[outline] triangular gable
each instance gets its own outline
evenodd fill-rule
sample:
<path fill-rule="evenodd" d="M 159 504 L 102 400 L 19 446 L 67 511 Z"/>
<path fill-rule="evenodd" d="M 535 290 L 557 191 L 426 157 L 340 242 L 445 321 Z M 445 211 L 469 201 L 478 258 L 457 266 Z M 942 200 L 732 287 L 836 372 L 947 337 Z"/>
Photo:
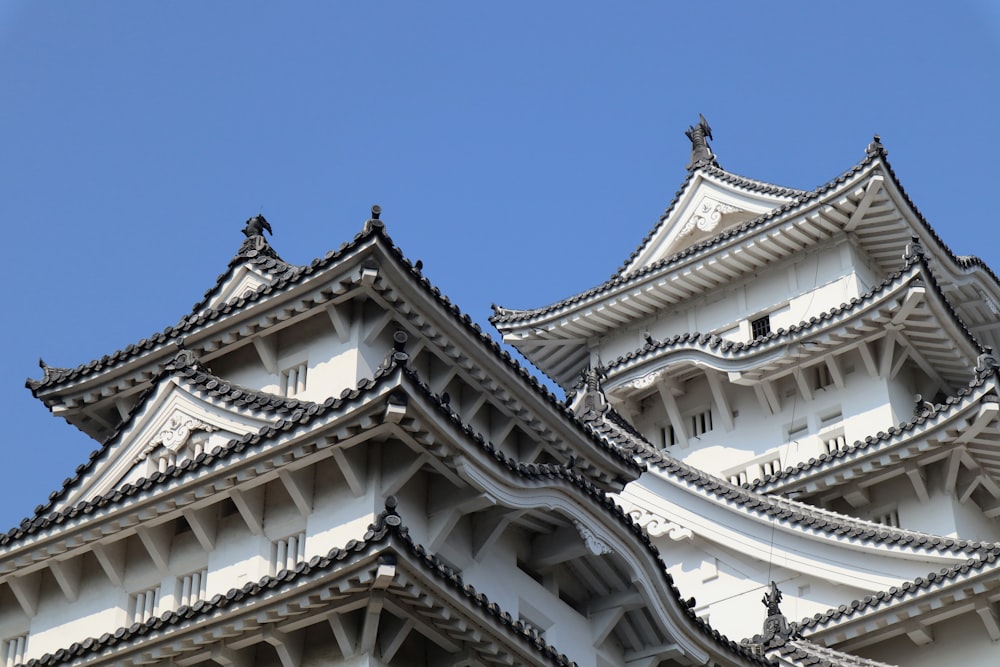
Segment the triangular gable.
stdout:
<path fill-rule="evenodd" d="M 262 286 L 271 284 L 273 279 L 248 262 L 236 266 L 228 273 L 226 278 L 222 281 L 211 298 L 204 305 L 200 310 L 217 309 L 234 299 L 244 298 L 256 291 Z"/>
<path fill-rule="evenodd" d="M 676 204 L 668 210 L 650 237 L 621 273 L 629 274 L 745 222 L 777 208 L 793 199 L 792 191 L 773 187 L 756 189 L 742 188 L 711 175 L 704 170 L 699 170 L 693 174 L 678 198 Z"/>
<path fill-rule="evenodd" d="M 164 378 L 110 443 L 101 459 L 84 474 L 61 500 L 51 508 L 56 511 L 63 510 L 82 500 L 104 494 L 174 465 L 179 465 L 203 452 L 211 452 L 214 447 L 249 433 L 254 433 L 274 420 L 222 405 L 202 397 L 179 377 Z"/>

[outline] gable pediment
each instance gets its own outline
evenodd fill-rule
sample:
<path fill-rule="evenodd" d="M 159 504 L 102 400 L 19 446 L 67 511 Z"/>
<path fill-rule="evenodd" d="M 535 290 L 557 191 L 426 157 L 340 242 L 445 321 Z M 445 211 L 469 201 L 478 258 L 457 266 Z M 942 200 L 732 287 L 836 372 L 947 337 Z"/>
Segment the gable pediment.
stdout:
<path fill-rule="evenodd" d="M 653 264 L 676 253 L 777 208 L 793 199 L 790 195 L 740 188 L 699 170 L 692 177 L 680 195 L 676 203 L 665 215 L 649 240 L 623 273 L 631 273 Z"/>
<path fill-rule="evenodd" d="M 58 511 L 70 507 L 80 501 L 106 494 L 116 489 L 174 465 L 178 465 L 232 439 L 257 431 L 273 420 L 205 397 L 180 379 L 172 377 L 164 380 L 131 416 L 130 420 L 107 445 L 103 454 L 53 509 Z"/>
<path fill-rule="evenodd" d="M 244 263 L 235 267 L 219 287 L 216 293 L 204 306 L 202 310 L 217 309 L 234 299 L 242 298 L 258 290 L 261 286 L 270 284 L 272 279 L 262 271 L 256 268 L 249 263 Z"/>

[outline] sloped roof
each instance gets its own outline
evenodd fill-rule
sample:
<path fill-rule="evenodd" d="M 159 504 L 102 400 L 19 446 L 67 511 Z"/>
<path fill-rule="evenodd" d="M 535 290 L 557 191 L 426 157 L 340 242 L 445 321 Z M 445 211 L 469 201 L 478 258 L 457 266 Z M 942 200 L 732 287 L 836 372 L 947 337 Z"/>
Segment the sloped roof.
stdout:
<path fill-rule="evenodd" d="M 726 651 L 756 664 L 767 664 L 696 617 L 667 572 L 658 550 L 645 533 L 609 496 L 586 476 L 563 465 L 521 463 L 508 456 L 462 420 L 460 415 L 422 382 L 416 372 L 406 366 L 407 355 L 401 351 L 391 354 L 370 380 L 362 380 L 356 390 L 345 390 L 339 398 L 331 398 L 320 404 L 311 404 L 306 410 L 298 410 L 271 425 L 262 427 L 257 435 L 249 434 L 187 461 L 105 495 L 81 503 L 68 510 L 29 520 L 0 538 L 0 547 L 8 547 L 28 536 L 82 515 L 90 514 L 100 508 L 117 505 L 137 497 L 154 495 L 159 488 L 200 468 L 211 466 L 247 449 L 262 447 L 279 434 L 301 428 L 348 403 L 361 404 L 381 395 L 385 401 L 406 401 L 408 397 L 418 397 L 429 402 L 439 414 L 446 418 L 497 466 L 516 478 L 542 483 L 547 488 L 554 485 L 567 486 L 582 500 L 589 502 L 629 532 L 656 561 L 669 591 L 672 602 L 697 629 Z M 63 657 L 89 650 L 98 643 L 85 647 L 81 644 Z M 408 388 L 401 396 L 388 389 L 394 385 L 404 385 Z M 142 626 L 150 630 L 163 626 L 162 618 Z M 123 637 L 132 632 L 146 632 L 134 627 L 120 632 Z M 236 591 L 234 597 L 246 595 Z"/>
<path fill-rule="evenodd" d="M 929 285 L 936 298 L 933 303 L 943 311 L 943 316 L 955 326 L 967 344 L 965 363 L 951 364 L 951 371 L 940 374 L 954 381 L 968 376 L 978 355 L 984 351 L 984 347 L 952 307 L 943 293 L 922 252 L 917 251 L 904 259 L 904 266 L 861 295 L 788 328 L 780 328 L 747 342 L 726 340 L 715 334 L 689 333 L 679 334 L 662 341 L 648 340 L 643 346 L 602 365 L 601 369 L 609 378 L 623 367 L 633 367 L 648 361 L 683 351 L 699 351 L 716 361 L 743 359 L 755 354 L 761 354 L 787 345 L 790 341 L 820 334 L 827 329 L 840 329 L 844 320 L 863 314 L 876 303 L 883 301 L 895 291 L 913 286 L 924 287 Z M 922 345 L 920 339 L 910 342 L 919 349 Z M 787 351 L 781 361 L 787 362 Z M 932 354 L 934 350 L 928 350 L 925 356 Z"/>
<path fill-rule="evenodd" d="M 893 667 L 885 663 L 860 657 L 823 646 L 803 638 L 782 639 L 776 638 L 767 653 L 776 659 L 779 665 L 793 667 Z"/>
<path fill-rule="evenodd" d="M 92 451 L 85 462 L 76 468 L 73 475 L 64 480 L 60 489 L 50 493 L 47 502 L 35 507 L 35 518 L 48 511 L 78 485 L 97 464 L 107 459 L 122 434 L 132 421 L 133 417 L 142 411 L 161 385 L 170 378 L 175 378 L 187 385 L 235 409 L 261 411 L 271 415 L 275 421 L 284 417 L 294 418 L 301 413 L 317 406 L 312 402 L 261 392 L 232 383 L 212 374 L 195 356 L 186 351 L 180 351 L 165 366 L 112 434 L 99 448 Z"/>
<path fill-rule="evenodd" d="M 652 238 L 648 235 L 622 268 L 606 281 L 585 291 L 545 306 L 522 310 L 493 305 L 494 314 L 490 319 L 494 325 L 530 320 L 582 302 L 620 287 L 629 285 L 646 276 L 676 264 L 687 258 L 720 245 L 729 239 L 743 235 L 780 216 L 820 197 L 871 165 L 884 154 L 880 144 L 878 150 L 870 150 L 863 160 L 833 180 L 811 191 L 806 192 L 796 191 L 796 199 L 703 241 L 691 246 L 631 273 L 623 275 L 622 271 Z M 676 205 L 679 195 L 671 204 L 668 212 Z M 686 187 L 690 174 L 678 194 Z"/>
<path fill-rule="evenodd" d="M 855 441 L 846 447 L 827 453 L 822 453 L 816 457 L 785 468 L 775 473 L 749 482 L 746 487 L 768 493 L 787 489 L 817 474 L 823 474 L 864 457 L 901 444 L 920 435 L 916 433 L 919 428 L 921 434 L 928 428 L 949 423 L 960 413 L 984 403 L 997 403 L 1000 399 L 995 393 L 983 393 L 976 399 L 977 390 L 988 390 L 993 386 L 986 387 L 988 380 L 997 375 L 997 369 L 990 369 L 973 377 L 968 386 L 959 390 L 955 395 L 947 397 L 944 403 L 935 405 L 932 411 L 924 412 L 885 430 Z"/>
<path fill-rule="evenodd" d="M 265 239 L 261 235 L 262 244 L 259 248 L 251 237 L 244 240 L 234 256 L 229 260 L 226 270 L 217 277 L 215 284 L 206 291 L 201 299 L 191 309 L 191 314 L 196 314 L 206 306 L 213 297 L 234 273 L 237 267 L 245 265 L 271 277 L 273 281 L 291 278 L 305 268 L 285 262 Z"/>
<path fill-rule="evenodd" d="M 951 538 L 896 528 L 822 509 L 798 501 L 757 492 L 702 471 L 658 450 L 611 408 L 604 414 L 591 413 L 582 417 L 598 432 L 651 467 L 665 473 L 671 478 L 689 485 L 727 504 L 733 504 L 745 513 L 783 521 L 804 532 L 822 535 L 835 539 L 850 539 L 862 542 L 935 553 L 947 553 L 957 555 L 985 554 L 1000 547 L 992 543 Z"/>

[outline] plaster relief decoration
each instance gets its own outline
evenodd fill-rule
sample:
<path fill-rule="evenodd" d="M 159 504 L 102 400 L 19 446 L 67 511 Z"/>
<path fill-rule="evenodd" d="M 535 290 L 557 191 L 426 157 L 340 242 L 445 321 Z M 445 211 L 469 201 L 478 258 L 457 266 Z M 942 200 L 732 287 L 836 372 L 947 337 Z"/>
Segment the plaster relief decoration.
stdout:
<path fill-rule="evenodd" d="M 639 378 L 634 379 L 622 384 L 621 387 L 625 389 L 636 390 L 640 390 L 645 389 L 653 385 L 664 373 L 662 370 L 653 372 Z"/>
<path fill-rule="evenodd" d="M 582 538 L 588 550 L 594 555 L 607 555 L 613 553 L 612 549 L 595 535 L 590 529 L 578 521 L 574 521 L 574 524 Z"/>
<path fill-rule="evenodd" d="M 154 437 L 143 451 L 136 457 L 135 462 L 137 463 L 143 460 L 161 445 L 172 452 L 176 453 L 185 445 L 192 433 L 197 431 L 210 432 L 218 430 L 216 427 L 194 418 L 181 412 L 175 412 L 171 417 L 165 427 Z"/>
<path fill-rule="evenodd" d="M 717 228 L 724 214 L 740 212 L 742 209 L 732 205 L 721 202 L 706 196 L 701 201 L 696 208 L 696 212 L 686 221 L 678 233 L 678 239 L 691 234 L 696 228 L 704 232 L 712 232 Z"/>
<path fill-rule="evenodd" d="M 688 540 L 693 539 L 693 531 L 665 517 L 617 498 L 618 502 L 634 522 L 644 529 L 648 536 L 652 538 L 665 536 L 674 541 Z"/>

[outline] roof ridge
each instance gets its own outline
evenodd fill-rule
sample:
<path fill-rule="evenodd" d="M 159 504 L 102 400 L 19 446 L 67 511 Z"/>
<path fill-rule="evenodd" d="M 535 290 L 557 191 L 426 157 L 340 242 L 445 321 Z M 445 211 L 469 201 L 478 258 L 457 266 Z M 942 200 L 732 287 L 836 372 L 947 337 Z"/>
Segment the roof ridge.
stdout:
<path fill-rule="evenodd" d="M 903 435 L 913 430 L 919 425 L 942 422 L 955 411 L 960 409 L 964 399 L 973 395 L 974 390 L 984 385 L 988 377 L 1000 374 L 997 368 L 992 368 L 980 374 L 975 373 L 967 387 L 960 388 L 954 395 L 946 397 L 945 402 L 934 404 L 932 408 L 919 415 L 915 415 L 909 420 L 890 427 L 885 431 L 856 440 L 845 448 L 828 453 L 822 453 L 817 457 L 799 463 L 795 466 L 789 466 L 775 474 L 767 475 L 747 483 L 745 488 L 758 489 L 791 479 L 807 472 L 827 467 L 826 464 L 858 452 L 862 452 L 895 439 L 902 439 Z M 978 402 L 988 402 L 991 397 L 994 403 L 999 398 L 994 387 L 991 394 L 989 390 L 979 397 Z"/>
<path fill-rule="evenodd" d="M 618 435 L 606 435 L 615 443 L 645 463 L 697 487 L 703 492 L 729 502 L 733 502 L 752 512 L 791 522 L 810 530 L 867 541 L 873 541 L 917 549 L 977 553 L 1000 548 L 1000 544 L 963 540 L 891 527 L 816 507 L 803 502 L 763 493 L 733 483 L 699 469 L 657 449 L 643 437 L 628 432 L 604 419 L 599 419 L 606 429 L 616 430 Z"/>
<path fill-rule="evenodd" d="M 821 623 L 839 620 L 889 603 L 895 599 L 901 599 L 909 594 L 917 595 L 921 589 L 926 589 L 935 584 L 939 584 L 975 570 L 981 570 L 1000 561 L 1000 544 L 994 546 L 980 555 L 983 557 L 972 557 L 962 562 L 930 572 L 925 576 L 905 581 L 901 584 L 851 601 L 836 608 L 831 608 L 824 612 L 818 613 L 791 624 L 796 630 L 813 628 Z"/>
<path fill-rule="evenodd" d="M 813 201 L 857 173 L 874 163 L 879 154 L 870 152 L 864 159 L 832 180 L 782 205 L 761 214 L 734 227 L 726 229 L 713 236 L 629 273 L 622 272 L 639 254 L 665 219 L 661 220 L 621 268 L 606 281 L 585 291 L 542 307 L 518 311 L 494 305 L 494 312 L 489 321 L 494 324 L 519 320 L 545 315 L 561 308 L 578 303 L 607 290 L 636 280 L 706 249 L 713 247 L 730 238 Z M 682 188 L 664 215 L 668 215 L 679 200 Z M 693 171 L 682 187 L 687 187 Z"/>

